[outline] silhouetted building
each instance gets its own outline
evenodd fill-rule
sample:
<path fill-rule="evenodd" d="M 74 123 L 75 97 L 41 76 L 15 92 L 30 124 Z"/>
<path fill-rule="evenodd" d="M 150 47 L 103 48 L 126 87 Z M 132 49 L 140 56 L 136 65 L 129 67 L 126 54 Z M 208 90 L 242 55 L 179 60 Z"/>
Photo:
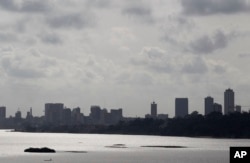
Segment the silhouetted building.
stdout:
<path fill-rule="evenodd" d="M 90 111 L 91 109 L 90 115 L 91 121 L 92 119 L 93 124 L 99 124 L 100 122 L 101 114 L 101 110 L 100 106 L 91 106 Z"/>
<path fill-rule="evenodd" d="M 188 98 L 176 98 L 175 101 L 175 117 L 186 117 L 184 116 L 188 115 Z"/>
<path fill-rule="evenodd" d="M 218 112 L 222 113 L 222 105 L 217 103 L 214 103 L 213 106 L 213 110 L 214 112 Z"/>
<path fill-rule="evenodd" d="M 17 120 L 21 120 L 22 118 L 21 113 L 22 112 L 18 110 L 15 114 L 15 119 Z"/>
<path fill-rule="evenodd" d="M 62 113 L 64 106 L 64 104 L 60 103 L 46 103 L 45 106 L 45 121 L 48 123 L 59 124 L 62 120 Z"/>
<path fill-rule="evenodd" d="M 111 116 L 108 112 L 106 108 L 105 108 L 101 110 L 100 115 L 100 123 L 103 124 L 109 124 L 111 120 Z"/>
<path fill-rule="evenodd" d="M 158 114 L 157 117 L 157 119 L 161 119 L 164 120 L 168 119 L 168 114 Z"/>
<path fill-rule="evenodd" d="M 32 108 L 31 107 L 29 112 L 28 110 L 26 117 L 26 120 L 31 121 L 33 117 L 32 112 Z"/>
<path fill-rule="evenodd" d="M 6 107 L 5 106 L 1 106 L 0 109 L 0 120 L 4 120 L 6 117 Z"/>
<path fill-rule="evenodd" d="M 241 106 L 240 105 L 236 105 L 235 107 L 235 111 L 238 112 L 242 113 L 241 112 Z"/>
<path fill-rule="evenodd" d="M 80 112 L 80 108 L 78 107 L 73 109 L 71 115 L 73 125 L 74 124 L 83 124 L 84 122 L 84 115 Z"/>
<path fill-rule="evenodd" d="M 62 111 L 62 122 L 61 120 L 62 124 L 69 125 L 71 122 L 71 109 L 69 108 L 64 108 Z"/>
<path fill-rule="evenodd" d="M 157 105 L 154 101 L 152 104 L 151 102 L 151 116 L 155 118 L 157 117 Z"/>
<path fill-rule="evenodd" d="M 121 108 L 119 109 L 111 109 L 110 113 L 111 115 L 112 122 L 110 123 L 114 124 L 119 122 L 119 121 L 123 119 L 122 109 Z"/>
<path fill-rule="evenodd" d="M 227 89 L 224 93 L 224 114 L 228 114 L 234 112 L 235 105 L 234 102 L 234 92 L 233 90 L 229 88 L 230 89 Z"/>
<path fill-rule="evenodd" d="M 214 101 L 215 100 L 211 97 L 209 96 L 205 98 L 205 115 L 207 115 L 214 111 L 213 107 Z"/>

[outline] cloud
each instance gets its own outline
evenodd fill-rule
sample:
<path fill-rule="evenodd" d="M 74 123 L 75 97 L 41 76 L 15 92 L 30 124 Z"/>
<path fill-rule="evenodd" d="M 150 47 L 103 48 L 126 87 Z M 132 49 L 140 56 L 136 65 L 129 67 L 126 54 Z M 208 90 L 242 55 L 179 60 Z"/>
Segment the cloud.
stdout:
<path fill-rule="evenodd" d="M 156 47 L 144 47 L 141 52 L 141 53 L 137 55 L 133 58 L 132 57 L 130 61 L 133 65 L 138 66 L 140 66 L 154 72 L 161 73 L 168 73 L 173 71 L 173 67 L 171 62 L 171 58 L 163 49 Z"/>
<path fill-rule="evenodd" d="M 56 73 L 52 71 L 54 70 L 51 68 L 54 66 L 58 66 L 56 60 L 45 56 L 33 49 L 26 51 L 25 52 L 21 51 L 12 50 L 8 52 L 5 52 L 0 58 L 0 65 L 4 73 L 9 77 L 13 77 L 19 79 L 36 79 L 46 77 L 50 77 L 48 76 Z"/>
<path fill-rule="evenodd" d="M 0 36 L 0 42 L 11 42 L 19 40 L 18 39 L 18 38 L 15 34 L 6 32 L 7 33 L 2 33 L 1 31 Z"/>
<path fill-rule="evenodd" d="M 0 3 L 0 5 L 3 9 L 15 12 L 34 12 L 32 13 L 46 12 L 50 11 L 52 9 L 52 5 L 53 3 L 49 0 L 1 0 Z"/>
<path fill-rule="evenodd" d="M 50 26 L 54 28 L 72 28 L 79 29 L 93 25 L 93 22 L 94 16 L 89 14 L 90 13 L 67 13 L 69 14 L 55 15 L 54 15 L 47 17 L 46 21 L 49 25 Z"/>
<path fill-rule="evenodd" d="M 122 11 L 123 14 L 128 16 L 129 18 L 134 19 L 137 21 L 137 20 L 148 23 L 153 23 L 154 21 L 154 19 L 152 15 L 152 11 L 150 7 L 144 4 L 130 4 L 129 6 L 125 7 Z"/>
<path fill-rule="evenodd" d="M 249 58 L 250 57 L 250 53 L 241 53 L 237 55 L 239 56 L 237 57 L 242 58 Z"/>
<path fill-rule="evenodd" d="M 223 14 L 230 14 L 242 12 L 248 12 L 250 11 L 250 7 L 247 0 L 181 0 L 181 4 L 183 8 L 183 14 L 188 15 L 204 15 Z"/>
<path fill-rule="evenodd" d="M 62 38 L 58 35 L 54 33 L 49 33 L 43 32 L 43 33 L 38 35 L 38 36 L 43 43 L 56 45 L 58 44 L 62 44 L 63 42 Z"/>
<path fill-rule="evenodd" d="M 160 28 L 165 31 L 169 31 L 168 32 L 176 35 L 182 32 L 188 31 L 189 32 L 195 28 L 195 24 L 193 20 L 188 17 L 181 15 L 173 15 L 175 14 L 167 16 L 167 18 L 162 20 L 160 23 Z"/>
<path fill-rule="evenodd" d="M 110 0 L 87 0 L 86 3 L 86 5 L 92 6 L 96 7 L 103 8 L 110 6 L 111 2 Z"/>
<path fill-rule="evenodd" d="M 17 61 L 20 59 L 16 58 L 11 59 L 9 58 L 3 58 L 1 62 L 2 67 L 6 73 L 10 76 L 20 78 L 37 78 L 44 77 L 44 73 L 41 71 L 35 70 L 37 69 L 32 69 L 23 65 L 18 65 L 19 63 L 23 61 Z"/>
<path fill-rule="evenodd" d="M 168 52 L 158 47 L 144 47 L 141 52 L 141 53 L 131 58 L 130 63 L 138 69 L 149 72 L 157 74 L 166 74 L 170 75 L 181 74 L 188 74 L 186 75 L 193 74 L 197 74 L 201 75 L 206 73 L 210 70 L 209 66 L 210 67 L 218 66 L 218 64 L 212 63 L 207 62 L 206 59 L 202 58 L 201 56 L 193 55 L 177 55 L 179 54 L 172 55 Z"/>
<path fill-rule="evenodd" d="M 192 74 L 202 74 L 207 72 L 208 70 L 207 66 L 204 60 L 200 57 L 194 57 L 196 58 L 191 58 L 191 60 L 185 62 L 184 66 L 182 68 L 182 72 Z"/>
<path fill-rule="evenodd" d="M 200 37 L 195 40 L 190 42 L 189 45 L 190 51 L 196 54 L 207 54 L 212 53 L 217 50 L 226 48 L 228 45 L 229 41 L 231 38 L 231 34 L 228 34 L 228 35 L 223 32 L 219 30 L 215 32 L 215 34 L 211 37 L 207 36 L 209 35 L 204 35 Z"/>
<path fill-rule="evenodd" d="M 218 74 L 222 74 L 226 72 L 227 71 L 225 67 L 222 65 L 215 65 L 213 69 L 213 71 L 217 73 Z"/>
<path fill-rule="evenodd" d="M 138 7 L 140 6 L 134 6 L 126 8 L 123 10 L 123 12 L 124 14 L 133 15 L 144 17 L 150 15 L 151 15 L 151 11 L 150 8 L 147 8 L 142 6 Z"/>

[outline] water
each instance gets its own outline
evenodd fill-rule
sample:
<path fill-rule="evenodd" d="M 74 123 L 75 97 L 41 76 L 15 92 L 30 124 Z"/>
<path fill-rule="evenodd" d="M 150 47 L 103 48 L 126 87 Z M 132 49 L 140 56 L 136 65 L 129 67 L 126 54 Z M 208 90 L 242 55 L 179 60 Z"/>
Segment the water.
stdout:
<path fill-rule="evenodd" d="M 0 162 L 7 163 L 40 163 L 50 162 L 57 163 L 135 163 L 229 163 L 229 146 L 250 146 L 250 139 L 221 139 L 199 138 L 177 137 L 147 136 L 125 135 L 112 135 L 90 134 L 71 134 L 39 133 L 31 133 L 11 132 L 4 130 L 0 130 Z M 47 147 L 55 149 L 58 152 L 49 154 L 33 153 L 25 153 L 23 150 L 30 147 Z M 155 146 L 184 146 L 188 148 L 170 148 L 140 147 L 148 145 Z M 127 148 L 110 148 L 115 144 L 122 144 L 121 147 L 125 146 Z M 44 161 L 50 159 L 53 161 Z"/>

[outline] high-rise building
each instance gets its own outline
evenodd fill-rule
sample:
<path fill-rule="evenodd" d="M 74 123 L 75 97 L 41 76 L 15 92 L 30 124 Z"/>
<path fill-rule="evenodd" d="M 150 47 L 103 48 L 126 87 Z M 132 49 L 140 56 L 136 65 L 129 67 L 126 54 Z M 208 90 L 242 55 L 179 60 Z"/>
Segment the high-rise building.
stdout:
<path fill-rule="evenodd" d="M 84 122 L 84 116 L 81 112 L 79 107 L 75 108 L 73 108 L 72 111 L 71 115 L 72 123 L 75 124 L 83 124 Z"/>
<path fill-rule="evenodd" d="M 175 117 L 186 117 L 184 116 L 188 115 L 188 98 L 176 98 L 175 101 Z"/>
<path fill-rule="evenodd" d="M 64 108 L 62 111 L 61 115 L 62 119 L 62 124 L 66 124 L 67 125 L 71 123 L 71 115 L 72 117 L 71 113 L 71 109 L 69 108 Z"/>
<path fill-rule="evenodd" d="M 152 104 L 151 102 L 151 116 L 156 118 L 157 116 L 157 105 L 154 101 Z"/>
<path fill-rule="evenodd" d="M 64 104 L 60 103 L 46 103 L 45 106 L 45 120 L 47 123 L 51 123 L 58 124 L 62 122 L 62 114 L 64 106 Z"/>
<path fill-rule="evenodd" d="M 6 107 L 5 106 L 1 106 L 0 109 L 0 120 L 2 120 L 6 118 Z"/>
<path fill-rule="evenodd" d="M 90 113 L 90 117 L 92 121 L 93 124 L 99 124 L 100 123 L 101 115 L 101 107 L 96 105 L 92 105 L 94 106 L 91 106 L 90 110 L 91 112 Z"/>
<path fill-rule="evenodd" d="M 232 112 L 234 112 L 234 106 L 235 108 L 234 99 L 234 92 L 233 90 L 229 88 L 230 89 L 225 90 L 224 95 L 224 114 L 228 114 Z"/>
<path fill-rule="evenodd" d="M 123 117 L 122 108 L 118 108 L 120 109 L 111 109 L 110 112 L 111 117 L 112 121 L 112 124 L 116 124 L 117 123 L 121 120 L 122 120 Z"/>
<path fill-rule="evenodd" d="M 207 115 L 214 111 L 213 107 L 214 101 L 215 100 L 211 97 L 209 96 L 205 98 L 205 115 Z"/>

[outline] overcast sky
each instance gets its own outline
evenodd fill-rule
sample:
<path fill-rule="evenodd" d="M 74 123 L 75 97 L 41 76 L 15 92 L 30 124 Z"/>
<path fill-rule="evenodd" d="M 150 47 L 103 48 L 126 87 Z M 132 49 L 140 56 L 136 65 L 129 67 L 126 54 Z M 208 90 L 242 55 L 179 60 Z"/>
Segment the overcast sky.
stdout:
<path fill-rule="evenodd" d="M 176 97 L 189 97 L 189 112 L 196 110 L 200 113 L 204 114 L 204 98 L 209 95 L 215 98 L 215 102 L 223 104 L 223 95 L 226 88 L 233 88 L 237 105 L 250 106 L 250 20 L 250 3 L 246 0 L 118 0 L 0 0 L 0 6 L 0 105 L 7 106 L 7 115 L 12 115 L 20 108 L 25 118 L 27 110 L 32 106 L 34 115 L 43 115 L 44 106 L 45 102 L 60 102 L 71 108 L 79 106 L 84 114 L 88 116 L 91 105 L 99 105 L 108 109 L 115 108 L 122 108 L 125 116 L 143 116 L 150 112 L 150 104 L 154 99 L 158 106 L 158 113 L 164 113 L 174 117 L 174 101 Z M 249 110 L 246 106 L 242 110 Z"/>

